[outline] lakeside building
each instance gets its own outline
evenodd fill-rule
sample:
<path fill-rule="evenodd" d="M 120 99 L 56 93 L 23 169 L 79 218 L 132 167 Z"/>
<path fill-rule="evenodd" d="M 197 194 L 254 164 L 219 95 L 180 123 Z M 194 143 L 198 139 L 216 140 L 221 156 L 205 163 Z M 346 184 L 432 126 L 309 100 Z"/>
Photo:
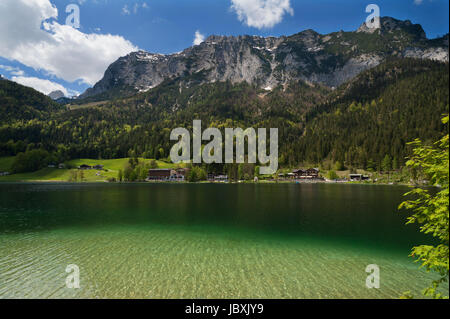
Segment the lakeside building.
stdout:
<path fill-rule="evenodd" d="M 290 174 L 294 174 L 294 178 L 297 179 L 319 179 L 319 172 L 320 172 L 318 168 L 310 168 L 305 170 L 301 169 L 295 170 Z"/>
<path fill-rule="evenodd" d="M 148 177 L 147 180 L 154 181 L 165 181 L 170 180 L 170 178 L 173 172 L 169 169 L 150 169 L 148 173 Z"/>
<path fill-rule="evenodd" d="M 190 171 L 190 169 L 188 168 L 179 168 L 175 170 L 174 170 L 171 171 L 170 181 L 181 182 L 187 180 L 187 177 Z"/>
<path fill-rule="evenodd" d="M 216 175 L 212 173 L 209 173 L 207 179 L 211 182 L 228 182 L 228 175 Z"/>
<path fill-rule="evenodd" d="M 214 181 L 223 182 L 228 182 L 228 175 L 218 175 L 220 176 L 215 176 L 214 179 Z"/>
<path fill-rule="evenodd" d="M 78 169 L 83 170 L 104 170 L 104 165 L 99 164 L 92 166 L 85 164 L 83 164 L 79 166 Z"/>
<path fill-rule="evenodd" d="M 83 164 L 79 166 L 78 169 L 83 170 L 88 170 L 92 169 L 92 166 L 85 164 Z"/>
<path fill-rule="evenodd" d="M 182 182 L 186 180 L 190 170 L 187 168 L 179 168 L 175 170 L 171 169 L 150 169 L 148 173 L 147 181 L 165 181 Z"/>
<path fill-rule="evenodd" d="M 350 181 L 360 181 L 369 180 L 369 176 L 368 176 L 361 174 L 351 174 L 349 175 Z"/>

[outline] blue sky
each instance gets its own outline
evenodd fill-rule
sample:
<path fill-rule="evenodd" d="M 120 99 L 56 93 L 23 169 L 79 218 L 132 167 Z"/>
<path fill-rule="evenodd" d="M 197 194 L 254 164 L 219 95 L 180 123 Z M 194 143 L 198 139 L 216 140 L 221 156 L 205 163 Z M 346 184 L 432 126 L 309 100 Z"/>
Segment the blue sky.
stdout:
<path fill-rule="evenodd" d="M 401 20 L 408 19 L 423 26 L 429 39 L 449 33 L 449 2 L 442 0 L 388 0 L 382 1 L 338 0 L 158 0 L 125 1 L 121 0 L 1 0 L 6 2 L 5 8 L 0 7 L 4 15 L 22 14 L 25 10 L 20 7 L 20 2 L 29 1 L 36 2 L 36 6 L 24 20 L 30 20 L 29 16 L 38 11 L 43 16 L 53 18 L 55 29 L 51 31 L 69 44 L 63 49 L 52 44 L 53 39 L 26 40 L 34 42 L 47 41 L 49 49 L 60 50 L 65 57 L 60 63 L 43 49 L 39 52 L 44 62 L 28 56 L 24 57 L 17 39 L 20 34 L 13 39 L 11 34 L 0 34 L 0 40 L 7 39 L 15 49 L 0 49 L 0 73 L 9 78 L 19 80 L 43 91 L 53 87 L 49 82 L 63 86 L 69 95 L 80 93 L 93 84 L 102 74 L 107 65 L 120 56 L 137 48 L 152 52 L 165 53 L 174 53 L 193 45 L 195 31 L 206 37 L 211 34 L 230 35 L 238 35 L 245 34 L 267 36 L 291 35 L 306 29 L 313 29 L 320 33 L 328 33 L 341 30 L 349 31 L 357 29 L 369 14 L 364 11 L 367 5 L 373 3 L 380 7 L 381 16 L 391 16 Z M 64 25 L 67 15 L 64 8 L 71 3 L 78 3 L 80 10 L 80 27 L 77 33 L 72 33 L 66 29 L 59 30 L 57 25 Z M 252 12 L 265 1 L 273 2 L 279 10 L 271 15 L 266 15 L 263 9 L 259 15 L 252 17 Z M 24 40 L 35 25 L 23 24 Z M 57 15 L 50 13 L 47 3 L 58 8 Z M 81 49 L 71 55 L 70 46 Z M 93 52 L 81 57 L 82 50 Z M 119 36 L 113 39 L 107 37 L 108 34 Z M 16 24 L 23 20 L 16 16 Z M 87 39 L 80 39 L 85 35 L 92 35 Z M 96 46 L 100 48 L 96 54 L 95 50 Z M 102 35 L 97 38 L 91 34 Z M 3 16 L 0 10 L 0 21 Z M 97 71 L 89 73 L 93 68 Z"/>

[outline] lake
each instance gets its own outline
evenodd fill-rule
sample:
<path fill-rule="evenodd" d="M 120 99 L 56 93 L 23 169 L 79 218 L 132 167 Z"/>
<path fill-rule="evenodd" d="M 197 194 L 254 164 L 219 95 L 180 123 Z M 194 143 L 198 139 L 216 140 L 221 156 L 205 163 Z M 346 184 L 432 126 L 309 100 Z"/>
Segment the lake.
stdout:
<path fill-rule="evenodd" d="M 422 270 L 408 256 L 412 246 L 430 242 L 429 238 L 419 233 L 416 225 L 405 225 L 407 213 L 396 210 L 408 188 L 400 186 L 325 184 L 49 184 L 15 184 L 0 184 L 0 298 L 397 298 L 407 290 L 417 295 L 435 276 Z M 380 289 L 367 289 L 365 267 L 374 263 L 380 268 Z M 80 289 L 66 288 L 66 265 L 76 264 L 80 270 Z"/>

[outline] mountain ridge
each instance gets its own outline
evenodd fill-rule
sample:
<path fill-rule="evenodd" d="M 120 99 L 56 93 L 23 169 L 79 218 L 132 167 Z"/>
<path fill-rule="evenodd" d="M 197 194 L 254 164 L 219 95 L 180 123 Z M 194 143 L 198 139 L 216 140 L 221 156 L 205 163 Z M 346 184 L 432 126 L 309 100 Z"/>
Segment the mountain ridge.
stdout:
<path fill-rule="evenodd" d="M 167 79 L 197 74 L 202 77 L 202 83 L 230 81 L 234 83 L 247 82 L 269 90 L 278 85 L 284 85 L 293 80 L 300 80 L 310 83 L 318 83 L 330 87 L 336 87 L 353 78 L 363 71 L 375 67 L 389 57 L 410 57 L 448 62 L 448 35 L 440 38 L 429 40 L 421 26 L 408 20 L 403 21 L 388 17 L 380 18 L 381 28 L 371 31 L 364 22 L 356 31 L 347 32 L 341 31 L 323 35 L 309 29 L 289 36 L 273 37 L 264 37 L 244 35 L 238 36 L 228 36 L 212 35 L 199 45 L 192 46 L 180 52 L 168 55 L 137 51 L 120 58 L 109 66 L 101 80 L 81 95 L 80 99 L 102 95 L 108 97 L 115 97 L 149 90 L 157 86 Z"/>

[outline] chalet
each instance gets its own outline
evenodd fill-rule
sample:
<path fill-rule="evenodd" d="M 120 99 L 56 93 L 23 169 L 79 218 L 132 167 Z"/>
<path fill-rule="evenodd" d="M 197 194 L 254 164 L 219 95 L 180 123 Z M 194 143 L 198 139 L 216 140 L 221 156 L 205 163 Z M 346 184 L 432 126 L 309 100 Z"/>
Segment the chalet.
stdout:
<path fill-rule="evenodd" d="M 279 179 L 292 179 L 296 178 L 296 174 L 292 173 L 279 173 L 278 176 Z"/>
<path fill-rule="evenodd" d="M 172 182 L 181 182 L 185 181 L 185 176 L 178 174 L 175 174 L 171 175 L 169 180 Z"/>
<path fill-rule="evenodd" d="M 222 182 L 227 182 L 228 180 L 228 175 L 218 175 L 220 176 L 215 176 L 214 179 L 215 181 Z"/>
<path fill-rule="evenodd" d="M 170 180 L 170 179 L 173 174 L 175 172 L 169 169 L 150 169 L 149 172 L 148 177 L 147 179 L 151 181 L 166 181 Z"/>
<path fill-rule="evenodd" d="M 186 178 L 188 175 L 190 171 L 190 169 L 188 168 L 179 168 L 175 170 L 176 172 L 176 174 L 184 176 Z"/>
<path fill-rule="evenodd" d="M 63 163 L 60 163 L 58 166 L 59 169 L 65 169 L 66 167 L 67 166 Z"/>
<path fill-rule="evenodd" d="M 83 164 L 79 166 L 78 169 L 83 170 L 88 170 L 92 169 L 92 166 L 85 164 Z"/>
<path fill-rule="evenodd" d="M 175 182 L 182 182 L 186 180 L 190 170 L 189 168 L 179 168 L 175 170 L 171 170 L 171 172 L 169 180 Z"/>
<path fill-rule="evenodd" d="M 6 176 L 11 174 L 8 172 L 0 172 L 0 176 Z"/>
<path fill-rule="evenodd" d="M 350 174 L 349 177 L 350 177 L 350 181 L 360 181 L 369 180 L 369 176 L 368 176 L 361 174 Z"/>
<path fill-rule="evenodd" d="M 306 179 L 318 179 L 319 177 L 319 169 L 317 168 L 311 168 L 305 170 L 301 169 L 295 170 L 292 172 L 295 176 L 295 178 Z"/>

